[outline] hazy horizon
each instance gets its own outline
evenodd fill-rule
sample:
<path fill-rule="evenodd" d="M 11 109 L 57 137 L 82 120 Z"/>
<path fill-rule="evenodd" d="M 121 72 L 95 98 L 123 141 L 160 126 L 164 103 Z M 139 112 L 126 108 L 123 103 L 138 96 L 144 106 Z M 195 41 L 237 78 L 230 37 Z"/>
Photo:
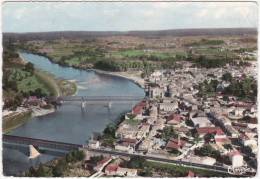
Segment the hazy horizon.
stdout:
<path fill-rule="evenodd" d="M 150 30 L 135 30 L 119 31 L 113 30 L 109 31 L 101 30 L 92 31 L 84 30 L 71 30 L 53 31 L 43 31 L 27 32 L 2 32 L 5 33 L 13 33 L 17 34 L 34 33 L 44 33 L 61 32 L 116 32 L 120 33 L 135 32 L 145 32 L 162 31 L 167 31 L 187 30 L 202 30 L 219 29 L 253 29 L 257 30 L 259 28 L 255 27 L 229 27 L 225 28 L 215 27 L 217 28 L 211 27 L 213 28 L 187 28 L 171 29 L 166 29 Z"/>
<path fill-rule="evenodd" d="M 233 28 L 257 28 L 258 21 L 257 20 L 258 8 L 256 3 L 252 2 L 164 2 L 89 2 L 6 2 L 2 5 L 3 15 L 2 31 L 8 33 L 20 33 L 70 31 L 117 31 L 121 32 L 134 31 L 150 31 L 188 29 Z"/>

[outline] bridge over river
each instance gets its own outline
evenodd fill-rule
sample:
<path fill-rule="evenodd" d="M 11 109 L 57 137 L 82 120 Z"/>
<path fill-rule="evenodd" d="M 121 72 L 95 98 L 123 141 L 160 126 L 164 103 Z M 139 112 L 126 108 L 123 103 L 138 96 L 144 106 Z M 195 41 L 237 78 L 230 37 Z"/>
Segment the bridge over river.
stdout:
<path fill-rule="evenodd" d="M 74 150 L 83 149 L 87 151 L 102 154 L 107 154 L 109 155 L 125 157 L 140 156 L 144 157 L 146 160 L 150 160 L 158 162 L 174 164 L 175 165 L 190 167 L 216 172 L 223 173 L 229 175 L 233 176 L 231 175 L 233 174 L 229 173 L 228 169 L 222 166 L 208 165 L 189 162 L 182 161 L 159 157 L 160 156 L 147 155 L 135 153 L 131 153 L 119 151 L 108 149 L 97 149 L 89 148 L 88 146 L 84 145 L 68 143 L 54 141 L 39 139 L 30 138 L 26 137 L 15 136 L 3 134 L 3 143 L 14 144 L 28 145 L 32 145 L 35 147 L 41 147 L 58 150 L 62 150 L 68 153 L 70 151 Z M 249 175 L 242 174 L 238 176 L 247 176 Z"/>
<path fill-rule="evenodd" d="M 3 134 L 2 141 L 3 139 L 3 143 L 27 145 L 32 145 L 35 147 L 41 147 L 58 150 L 68 151 L 68 152 L 72 150 L 76 150 L 82 147 L 83 147 L 83 145 L 67 143 L 54 141 L 39 139 L 31 138 L 27 137 L 15 136 L 11 135 Z"/>
<path fill-rule="evenodd" d="M 118 102 L 116 103 L 125 102 L 137 102 L 145 98 L 142 96 L 60 96 L 62 97 L 58 97 L 57 100 L 62 101 L 79 101 L 96 102 Z"/>
<path fill-rule="evenodd" d="M 132 104 L 132 106 L 138 102 L 145 99 L 143 96 L 61 96 L 56 99 L 56 103 L 57 102 L 60 104 L 64 102 L 80 102 L 82 108 L 85 108 L 87 104 L 104 104 L 109 108 L 113 107 L 112 106 L 112 104 Z"/>

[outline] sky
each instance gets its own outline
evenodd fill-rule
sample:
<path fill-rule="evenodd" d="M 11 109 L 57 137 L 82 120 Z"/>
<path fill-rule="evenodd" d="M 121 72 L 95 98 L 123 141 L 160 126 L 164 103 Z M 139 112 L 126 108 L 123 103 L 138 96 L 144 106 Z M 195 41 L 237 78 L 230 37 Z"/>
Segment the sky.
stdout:
<path fill-rule="evenodd" d="M 119 31 L 142 30 L 182 29 L 189 28 L 221 28 L 244 27 L 258 27 L 258 4 L 251 2 L 176 2 L 128 2 L 52 2 L 5 2 L 2 6 L 2 28 L 3 32 L 33 32 L 56 31 L 64 31 L 68 30 L 75 31 Z"/>

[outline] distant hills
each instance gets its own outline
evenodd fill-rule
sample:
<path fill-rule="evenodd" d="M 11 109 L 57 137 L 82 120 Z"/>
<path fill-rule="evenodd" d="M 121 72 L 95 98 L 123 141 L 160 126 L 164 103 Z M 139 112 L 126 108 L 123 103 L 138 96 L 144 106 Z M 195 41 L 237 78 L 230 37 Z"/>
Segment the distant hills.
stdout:
<path fill-rule="evenodd" d="M 51 40 L 63 38 L 69 39 L 73 39 L 77 38 L 86 39 L 97 37 L 112 36 L 120 35 L 133 36 L 137 36 L 149 38 L 149 37 L 172 36 L 187 36 L 212 35 L 216 36 L 217 35 L 223 35 L 221 36 L 229 35 L 227 36 L 234 35 L 246 35 L 248 34 L 257 35 L 257 28 L 204 28 L 202 29 L 185 29 L 163 30 L 140 31 L 64 31 L 42 32 L 19 33 L 3 33 L 3 39 L 26 41 L 29 40 Z"/>

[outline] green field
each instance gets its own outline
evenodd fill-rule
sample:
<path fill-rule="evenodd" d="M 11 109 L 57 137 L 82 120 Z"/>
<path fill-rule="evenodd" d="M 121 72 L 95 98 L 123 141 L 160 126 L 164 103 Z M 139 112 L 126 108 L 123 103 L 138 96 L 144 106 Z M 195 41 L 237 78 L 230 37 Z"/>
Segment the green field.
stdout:
<path fill-rule="evenodd" d="M 13 80 L 17 82 L 17 88 L 19 92 L 25 92 L 34 91 L 38 88 L 40 88 L 42 91 L 43 92 L 48 95 L 49 93 L 49 91 L 47 87 L 43 84 L 41 82 L 35 75 L 31 74 L 28 72 L 18 68 L 13 68 L 9 77 L 10 80 Z"/>
<path fill-rule="evenodd" d="M 172 57 L 175 55 L 168 53 L 153 51 L 136 50 L 125 50 L 123 51 L 118 51 L 113 53 L 113 56 L 117 57 L 121 57 L 134 58 L 146 57 L 153 56 L 161 60 L 171 57 Z"/>

